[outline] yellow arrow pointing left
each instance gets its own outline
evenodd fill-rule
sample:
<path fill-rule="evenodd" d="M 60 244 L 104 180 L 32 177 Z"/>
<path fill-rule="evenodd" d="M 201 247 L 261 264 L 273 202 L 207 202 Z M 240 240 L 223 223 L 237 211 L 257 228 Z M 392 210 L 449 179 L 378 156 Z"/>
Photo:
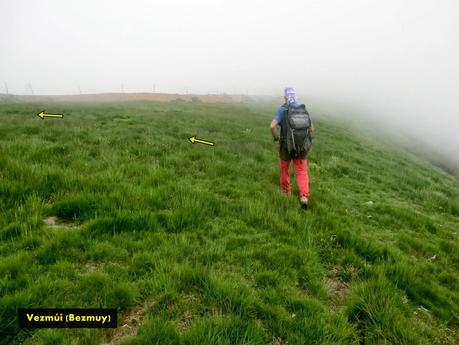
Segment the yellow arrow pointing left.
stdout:
<path fill-rule="evenodd" d="M 195 143 L 206 144 L 204 145 L 214 146 L 214 142 L 213 142 L 199 139 L 195 136 L 193 136 L 187 139 L 191 140 L 189 141 L 194 144 Z"/>
<path fill-rule="evenodd" d="M 41 118 L 43 121 L 45 117 L 56 118 L 62 118 L 65 116 L 62 114 L 58 114 L 46 113 L 43 111 L 42 111 L 36 115 Z"/>

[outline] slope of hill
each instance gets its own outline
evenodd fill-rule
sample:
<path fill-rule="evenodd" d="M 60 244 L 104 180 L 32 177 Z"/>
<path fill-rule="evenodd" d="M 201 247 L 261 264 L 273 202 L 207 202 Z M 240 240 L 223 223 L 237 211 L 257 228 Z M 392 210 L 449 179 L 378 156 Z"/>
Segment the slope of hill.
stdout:
<path fill-rule="evenodd" d="M 94 104 L 41 104 L 0 104 L 0 344 L 300 344 L 458 344 L 459 340 L 459 181 L 428 164 L 381 141 L 359 137 L 338 124 L 315 115 L 316 133 L 309 161 L 313 204 L 307 212 L 300 210 L 295 199 L 279 194 L 276 145 L 270 140 L 268 126 L 274 109 L 262 105 L 173 102 L 166 103 L 142 102 Z M 61 329 L 25 330 L 17 327 L 16 312 L 17 307 L 117 307 L 121 312 L 116 330 Z M 43 109 L 66 114 L 64 119 L 42 120 L 33 115 Z M 214 147 L 192 144 L 187 140 L 192 135 L 217 142 Z"/>

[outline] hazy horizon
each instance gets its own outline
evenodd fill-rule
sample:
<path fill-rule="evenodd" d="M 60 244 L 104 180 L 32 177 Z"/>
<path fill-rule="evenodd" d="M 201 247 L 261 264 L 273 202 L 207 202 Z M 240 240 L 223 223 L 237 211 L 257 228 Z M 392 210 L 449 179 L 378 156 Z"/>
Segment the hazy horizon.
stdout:
<path fill-rule="evenodd" d="M 39 2 L 20 0 L 2 0 L 0 4 L 0 43 L 2 50 L 0 57 L 0 93 L 23 94 L 67 94 L 117 92 L 161 92 L 168 93 L 281 95 L 285 86 L 295 86 L 300 100 L 310 105 L 312 111 L 319 106 L 341 115 L 370 120 L 392 130 L 414 136 L 443 152 L 459 167 L 459 30 L 459 4 L 453 0 L 389 1 L 340 0 L 282 2 L 209 0 L 192 2 L 174 0 L 159 3 L 141 0 L 126 1 L 83 1 L 75 2 L 44 0 Z M 340 112 L 340 104 L 347 106 Z"/>

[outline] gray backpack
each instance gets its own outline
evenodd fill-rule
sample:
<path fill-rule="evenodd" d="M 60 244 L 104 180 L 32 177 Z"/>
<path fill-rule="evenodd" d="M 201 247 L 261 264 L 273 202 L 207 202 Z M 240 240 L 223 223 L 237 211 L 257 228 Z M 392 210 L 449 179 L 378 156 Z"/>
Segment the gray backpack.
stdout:
<path fill-rule="evenodd" d="M 282 138 L 283 142 L 286 146 L 287 150 L 292 157 L 297 157 L 307 155 L 312 145 L 311 124 L 311 118 L 304 104 L 297 105 L 299 106 L 288 105 L 284 105 L 286 108 L 281 125 L 282 131 Z"/>

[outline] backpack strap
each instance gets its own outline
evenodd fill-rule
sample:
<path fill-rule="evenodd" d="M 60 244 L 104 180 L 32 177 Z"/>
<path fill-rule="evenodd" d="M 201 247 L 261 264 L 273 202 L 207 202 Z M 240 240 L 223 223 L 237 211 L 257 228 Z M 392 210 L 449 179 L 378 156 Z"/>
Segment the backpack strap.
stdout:
<path fill-rule="evenodd" d="M 285 109 L 284 114 L 287 113 L 288 113 L 288 111 L 290 107 L 291 106 L 287 103 L 289 102 L 287 102 L 282 105 Z"/>

